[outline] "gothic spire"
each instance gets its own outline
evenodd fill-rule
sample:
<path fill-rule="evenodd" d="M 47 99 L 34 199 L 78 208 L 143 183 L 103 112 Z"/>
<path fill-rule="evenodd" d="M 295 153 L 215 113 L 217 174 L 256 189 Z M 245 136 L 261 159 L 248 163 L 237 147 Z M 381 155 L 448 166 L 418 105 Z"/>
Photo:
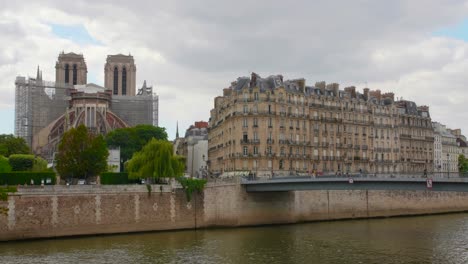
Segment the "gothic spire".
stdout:
<path fill-rule="evenodd" d="M 176 139 L 179 138 L 178 124 L 178 120 L 177 122 L 176 129 Z"/>

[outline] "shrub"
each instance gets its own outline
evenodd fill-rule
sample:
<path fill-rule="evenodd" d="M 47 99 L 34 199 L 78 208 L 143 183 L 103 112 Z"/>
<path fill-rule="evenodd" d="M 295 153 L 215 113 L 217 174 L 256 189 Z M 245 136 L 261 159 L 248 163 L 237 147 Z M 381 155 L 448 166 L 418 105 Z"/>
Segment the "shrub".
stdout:
<path fill-rule="evenodd" d="M 22 154 L 13 154 L 9 156 L 9 163 L 12 169 L 12 171 L 28 171 L 32 169 L 34 164 L 34 155 Z"/>
<path fill-rule="evenodd" d="M 35 185 L 40 185 L 42 180 L 44 180 L 45 184 L 55 184 L 56 182 L 56 174 L 53 172 L 31 172 L 24 171 L 20 172 L 14 172 L 0 173 L 0 185 L 18 185 L 31 184 L 31 180 L 33 180 Z M 49 183 L 45 181 L 50 178 L 51 182 Z"/>
<path fill-rule="evenodd" d="M 117 173 L 111 172 L 105 172 L 100 174 L 100 180 L 101 184 L 106 185 L 125 184 L 129 184 L 128 173 L 124 172 Z"/>
<path fill-rule="evenodd" d="M 0 155 L 0 173 L 5 172 L 11 172 L 12 169 L 9 163 L 9 162 L 8 158 L 5 157 Z"/>
<path fill-rule="evenodd" d="M 196 191 L 200 193 L 203 191 L 204 187 L 207 182 L 205 179 L 188 178 L 182 177 L 176 177 L 177 181 L 181 184 L 183 188 L 186 192 L 187 201 L 189 202 L 191 201 L 192 193 Z"/>
<path fill-rule="evenodd" d="M 7 201 L 8 197 L 8 193 L 13 193 L 17 192 L 17 188 L 14 186 L 7 186 L 5 187 L 0 187 L 0 200 L 3 201 Z"/>

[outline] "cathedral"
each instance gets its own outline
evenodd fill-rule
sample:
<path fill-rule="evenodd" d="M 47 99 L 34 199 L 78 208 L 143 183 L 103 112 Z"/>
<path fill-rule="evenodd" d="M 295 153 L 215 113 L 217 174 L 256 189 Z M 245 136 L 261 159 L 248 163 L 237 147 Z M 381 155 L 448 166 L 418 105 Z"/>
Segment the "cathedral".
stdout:
<path fill-rule="evenodd" d="M 120 54 L 114 55 L 108 55 L 104 67 L 104 87 L 87 81 L 87 69 L 86 62 L 82 54 L 61 52 L 55 65 L 56 73 L 55 82 L 43 81 L 41 72 L 38 67 L 36 78 L 27 78 L 20 76 L 16 77 L 15 104 L 15 134 L 24 138 L 31 147 L 34 153 L 52 161 L 63 133 L 69 129 L 84 124 L 91 132 L 99 134 L 105 134 L 115 129 L 144 124 L 158 125 L 158 96 L 153 93 L 152 87 L 148 87 L 145 81 L 142 87 L 136 91 L 136 67 L 133 56 Z"/>

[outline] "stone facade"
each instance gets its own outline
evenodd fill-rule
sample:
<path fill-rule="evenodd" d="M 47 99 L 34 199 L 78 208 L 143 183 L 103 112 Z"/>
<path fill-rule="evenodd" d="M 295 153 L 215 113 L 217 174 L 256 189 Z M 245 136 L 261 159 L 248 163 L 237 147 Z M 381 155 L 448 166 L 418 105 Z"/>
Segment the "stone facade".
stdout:
<path fill-rule="evenodd" d="M 320 173 L 368 172 L 373 173 L 422 173 L 425 169 L 432 171 L 434 142 L 430 116 L 428 107 L 417 107 L 414 102 L 404 101 L 395 101 L 393 93 L 382 93 L 378 90 L 372 91 L 366 88 L 363 93 L 357 92 L 354 86 L 340 90 L 338 84 L 317 83 L 313 86 L 306 86 L 304 79 L 283 81 L 283 76 L 279 75 L 262 78 L 253 72 L 251 78 L 245 77 L 238 78 L 230 87 L 223 90 L 223 95 L 214 99 L 214 107 L 211 111 L 208 145 L 209 169 L 214 174 L 248 172 L 263 176 Z"/>
<path fill-rule="evenodd" d="M 425 106 L 418 107 L 414 102 L 406 101 L 400 101 L 396 103 L 398 118 L 399 135 L 401 159 L 401 168 L 402 172 L 420 173 L 424 171 L 433 172 L 434 154 L 434 133 L 429 113 L 429 107 Z"/>
<path fill-rule="evenodd" d="M 62 84 L 79 85 L 87 83 L 87 68 L 86 63 L 82 54 L 77 54 L 72 52 L 68 53 L 60 53 L 55 67 L 56 69 L 56 84 Z"/>
<path fill-rule="evenodd" d="M 112 90 L 114 95 L 124 95 L 135 96 L 136 90 L 136 66 L 134 62 L 133 56 L 127 55 L 118 54 L 116 55 L 108 55 L 107 58 L 104 70 L 105 82 L 105 88 Z"/>
<path fill-rule="evenodd" d="M 459 173 L 458 164 L 458 156 L 463 153 L 457 140 L 457 136 L 456 132 L 458 132 L 458 137 L 462 136 L 460 130 L 449 130 L 446 126 L 442 124 L 437 122 L 433 122 L 434 135 L 437 137 L 434 144 L 435 156 L 434 163 L 435 171 L 442 175 L 449 172 L 452 173 Z"/>
<path fill-rule="evenodd" d="M 182 156 L 186 157 L 186 173 L 192 177 L 201 178 L 206 178 L 207 174 L 208 146 L 208 122 L 202 121 L 196 122 L 187 129 L 184 138 L 179 138 L 178 133 L 178 126 L 177 131 L 176 139 L 174 142 L 174 153 Z"/>
<path fill-rule="evenodd" d="M 47 159 L 51 159 L 56 151 L 64 133 L 70 129 L 75 128 L 81 125 L 85 125 L 91 133 L 104 135 L 115 129 L 128 127 L 128 124 L 111 111 L 111 100 L 112 96 L 111 91 L 94 84 L 89 84 L 85 85 L 75 85 L 74 89 L 70 89 L 70 95 L 69 106 L 61 116 L 37 133 L 33 138 L 32 145 L 32 149 L 34 153 Z"/>

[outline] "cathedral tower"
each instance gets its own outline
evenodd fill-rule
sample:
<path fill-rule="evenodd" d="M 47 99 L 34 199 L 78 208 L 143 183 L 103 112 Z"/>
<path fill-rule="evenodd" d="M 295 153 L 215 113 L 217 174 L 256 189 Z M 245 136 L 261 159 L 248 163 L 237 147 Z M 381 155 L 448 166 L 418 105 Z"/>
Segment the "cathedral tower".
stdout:
<path fill-rule="evenodd" d="M 87 83 L 87 68 L 86 63 L 82 54 L 77 54 L 72 52 L 68 53 L 61 52 L 59 55 L 58 59 L 56 63 L 56 83 L 61 84 L 81 85 Z"/>
<path fill-rule="evenodd" d="M 135 96 L 136 88 L 136 66 L 134 62 L 133 56 L 129 55 L 116 54 L 118 55 L 108 55 L 105 66 L 105 88 L 112 90 L 112 95 L 122 95 Z"/>

